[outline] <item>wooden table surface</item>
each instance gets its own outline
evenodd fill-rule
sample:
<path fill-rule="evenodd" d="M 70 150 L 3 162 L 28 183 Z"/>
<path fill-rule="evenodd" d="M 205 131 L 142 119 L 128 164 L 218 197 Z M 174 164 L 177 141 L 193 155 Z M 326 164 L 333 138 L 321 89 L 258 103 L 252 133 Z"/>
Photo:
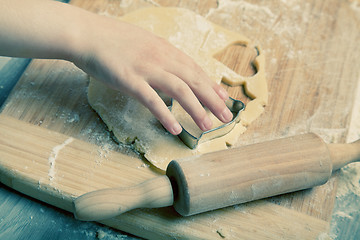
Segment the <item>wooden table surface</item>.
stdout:
<path fill-rule="evenodd" d="M 122 14 L 145 5 L 176 6 L 185 7 L 204 15 L 208 19 L 232 30 L 240 32 L 254 40 L 265 50 L 267 60 L 266 72 L 269 86 L 270 102 L 263 116 L 250 127 L 243 137 L 242 145 L 311 131 L 317 133 L 327 142 L 344 142 L 359 138 L 360 107 L 359 60 L 360 50 L 358 44 L 360 37 L 360 5 L 358 1 L 280 1 L 236 1 L 132 1 L 89 1 L 73 0 L 73 4 L 104 15 Z M 9 239 L 40 239 L 44 238 L 55 239 L 91 239 L 105 237 L 109 239 L 120 237 L 127 239 L 122 233 L 94 223 L 84 223 L 74 220 L 70 214 L 27 197 L 1 185 L 0 192 L 0 238 Z M 332 211 L 336 193 L 337 178 L 333 178 L 329 184 L 316 189 L 274 198 L 270 201 L 330 222 L 333 217 L 329 234 L 322 236 L 340 239 L 356 239 L 360 236 L 359 215 L 359 208 L 350 203 L 359 202 L 359 197 L 356 193 L 338 195 L 334 211 Z M 26 60 L 17 60 L 3 66 L 7 72 L 14 72 L 13 77 L 7 77 L 7 82 L 15 82 L 26 64 Z M 339 174 L 344 177 L 339 183 L 343 187 L 347 187 L 345 174 L 355 174 L 350 184 L 360 177 L 353 172 L 359 173 L 356 164 Z M 6 114 L 23 118 L 23 111 Z M 37 68 L 42 65 L 36 62 L 29 73 L 35 73 Z M 60 115 L 59 118 L 69 118 L 71 115 Z M 38 119 L 32 119 L 33 123 L 40 125 Z M 28 70 L 22 78 L 26 80 Z M 1 79 L 3 86 L 6 79 Z"/>

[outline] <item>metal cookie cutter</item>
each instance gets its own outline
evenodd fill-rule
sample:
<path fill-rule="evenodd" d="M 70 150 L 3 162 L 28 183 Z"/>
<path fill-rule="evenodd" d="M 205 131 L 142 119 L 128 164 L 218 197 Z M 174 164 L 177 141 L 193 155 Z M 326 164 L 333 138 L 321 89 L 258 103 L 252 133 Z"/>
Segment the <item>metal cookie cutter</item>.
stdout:
<path fill-rule="evenodd" d="M 189 148 L 194 149 L 200 144 L 207 141 L 223 136 L 230 132 L 234 127 L 236 123 L 240 121 L 240 120 L 239 116 L 241 111 L 245 109 L 245 105 L 242 101 L 234 99 L 230 97 L 229 98 L 229 99 L 225 101 L 226 106 L 228 107 L 233 114 L 233 119 L 229 122 L 220 126 L 207 131 L 203 132 L 197 137 L 188 132 L 183 126 L 182 131 L 178 136 L 183 142 L 183 143 L 189 147 Z M 171 111 L 171 106 L 170 109 Z"/>

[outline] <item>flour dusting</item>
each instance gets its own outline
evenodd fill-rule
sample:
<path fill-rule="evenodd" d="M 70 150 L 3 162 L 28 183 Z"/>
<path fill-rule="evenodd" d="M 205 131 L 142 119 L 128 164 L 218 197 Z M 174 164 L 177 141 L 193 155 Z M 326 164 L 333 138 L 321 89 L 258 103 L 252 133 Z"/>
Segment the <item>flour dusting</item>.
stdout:
<path fill-rule="evenodd" d="M 342 226 L 349 225 L 355 226 L 354 222 L 355 223 L 360 220 L 360 163 L 356 162 L 348 165 L 342 168 L 339 173 L 338 184 L 336 199 L 331 226 L 330 236 L 331 236 L 335 239 L 341 239 L 342 230 L 341 232 Z M 351 119 L 348 132 L 347 141 L 349 143 L 358 140 L 360 137 L 360 78 L 359 81 L 356 94 L 355 93 L 356 98 L 353 106 Z M 352 233 L 356 236 L 357 232 Z"/>
<path fill-rule="evenodd" d="M 54 180 L 56 173 L 55 167 L 56 161 L 56 159 L 59 153 L 64 147 L 72 142 L 73 142 L 74 139 L 71 137 L 70 137 L 61 144 L 54 147 L 52 150 L 48 159 L 49 166 L 50 166 L 48 174 L 49 178 L 49 180 L 52 182 Z"/>

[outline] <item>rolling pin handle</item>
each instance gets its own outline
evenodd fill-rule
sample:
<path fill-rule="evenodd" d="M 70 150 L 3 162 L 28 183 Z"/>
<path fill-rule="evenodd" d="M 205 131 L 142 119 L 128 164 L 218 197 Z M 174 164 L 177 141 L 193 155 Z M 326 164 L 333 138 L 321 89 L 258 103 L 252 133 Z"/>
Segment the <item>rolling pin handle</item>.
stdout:
<path fill-rule="evenodd" d="M 341 168 L 350 163 L 360 161 L 360 140 L 358 140 L 350 144 L 329 144 L 328 147 L 333 167 L 333 171 L 335 171 Z"/>
<path fill-rule="evenodd" d="M 74 200 L 74 214 L 77 219 L 87 221 L 96 221 L 111 218 L 133 209 L 138 208 L 154 208 L 165 207 L 173 205 L 173 194 L 171 184 L 167 176 L 161 176 L 149 180 L 133 187 L 127 188 L 112 188 L 99 190 L 87 193 Z"/>

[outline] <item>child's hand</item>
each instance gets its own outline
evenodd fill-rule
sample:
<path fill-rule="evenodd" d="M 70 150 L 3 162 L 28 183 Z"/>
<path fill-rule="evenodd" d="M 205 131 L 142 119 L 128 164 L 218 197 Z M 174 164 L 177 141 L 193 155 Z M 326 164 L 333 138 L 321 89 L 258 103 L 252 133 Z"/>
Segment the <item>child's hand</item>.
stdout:
<path fill-rule="evenodd" d="M 75 63 L 86 72 L 115 89 L 134 96 L 138 99 L 149 109 L 168 131 L 175 135 L 181 133 L 181 127 L 154 89 L 160 90 L 178 101 L 191 116 L 200 128 L 205 131 L 210 129 L 212 124 L 200 102 L 207 107 L 223 122 L 229 122 L 232 118 L 232 114 L 226 106 L 224 102 L 228 97 L 227 93 L 222 87 L 211 81 L 201 68 L 188 56 L 164 40 L 138 27 L 109 18 L 97 16 L 90 28 L 91 33 L 84 35 L 84 52 L 75 58 Z"/>
<path fill-rule="evenodd" d="M 0 0 L 1 5 L 0 12 L 0 55 L 34 58 L 54 58 L 72 61 L 81 69 L 115 89 L 134 96 L 142 102 L 149 109 L 168 131 L 174 134 L 179 134 L 182 129 L 154 89 L 160 90 L 178 101 L 191 116 L 202 130 L 209 130 L 212 124 L 200 102 L 211 110 L 222 122 L 229 122 L 233 116 L 223 101 L 228 97 L 225 90 L 210 80 L 200 67 L 188 56 L 164 40 L 138 27 L 110 18 L 97 15 L 67 4 L 63 4 L 55 1 L 29 0 Z"/>

